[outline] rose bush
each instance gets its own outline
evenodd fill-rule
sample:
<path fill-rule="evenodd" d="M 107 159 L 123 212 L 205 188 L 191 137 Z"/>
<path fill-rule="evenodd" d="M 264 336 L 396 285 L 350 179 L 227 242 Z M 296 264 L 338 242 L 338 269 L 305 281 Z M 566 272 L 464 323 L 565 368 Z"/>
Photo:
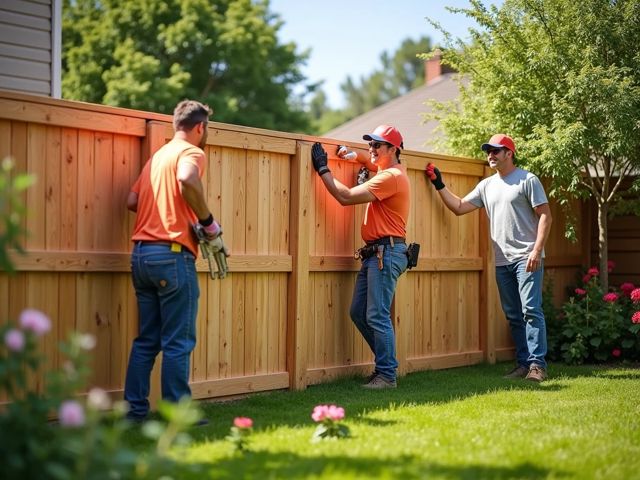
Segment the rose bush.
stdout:
<path fill-rule="evenodd" d="M 599 281 L 599 270 L 595 267 L 590 267 L 582 277 L 582 282 L 573 289 L 568 302 L 564 304 L 559 312 L 546 312 L 548 321 L 547 333 L 549 348 L 548 356 L 552 360 L 561 360 L 569 364 L 581 364 L 586 362 L 627 361 L 640 361 L 640 288 L 627 281 L 618 287 L 612 287 L 609 292 L 604 292 Z M 609 271 L 613 270 L 614 264 L 610 262 Z"/>

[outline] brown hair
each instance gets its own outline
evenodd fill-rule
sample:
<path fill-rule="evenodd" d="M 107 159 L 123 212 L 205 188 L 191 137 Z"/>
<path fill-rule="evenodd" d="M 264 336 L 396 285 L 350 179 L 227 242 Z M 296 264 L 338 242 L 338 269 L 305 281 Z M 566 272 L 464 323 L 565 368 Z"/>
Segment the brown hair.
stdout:
<path fill-rule="evenodd" d="M 208 106 L 196 101 L 186 99 L 178 103 L 173 112 L 173 126 L 176 131 L 180 130 L 189 131 L 193 129 L 197 124 L 202 122 L 207 123 L 208 119 L 212 112 Z"/>

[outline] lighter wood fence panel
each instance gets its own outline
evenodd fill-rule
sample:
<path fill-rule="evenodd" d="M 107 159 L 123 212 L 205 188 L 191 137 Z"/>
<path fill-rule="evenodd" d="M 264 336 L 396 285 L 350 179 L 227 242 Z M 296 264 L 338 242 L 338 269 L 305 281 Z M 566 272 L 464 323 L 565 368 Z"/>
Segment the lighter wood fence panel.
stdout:
<path fill-rule="evenodd" d="M 200 305 L 197 321 L 198 341 L 192 360 L 191 382 L 194 398 L 205 398 L 280 388 L 298 388 L 349 373 L 370 373 L 374 357 L 348 316 L 358 264 L 352 253 L 363 244 L 359 233 L 365 206 L 343 207 L 329 195 L 310 164 L 311 137 L 211 123 L 206 150 L 208 164 L 203 182 L 208 205 L 223 227 L 225 242 L 231 251 L 229 276 L 222 280 L 210 280 L 205 260 L 197 259 Z M 62 361 L 55 345 L 71 331 L 91 332 L 97 339 L 91 382 L 121 396 L 130 346 L 137 330 L 137 308 L 129 271 L 130 238 L 135 216 L 125 211 L 126 195 L 149 155 L 172 137 L 171 119 L 167 116 L 0 92 L 0 156 L 13 155 L 17 171 L 36 174 L 39 182 L 22 195 L 30 210 L 22 221 L 31 233 L 25 244 L 29 255 L 14 257 L 19 271 L 14 277 L 0 272 L 0 316 L 14 320 L 25 307 L 39 308 L 51 316 L 55 330 L 41 345 L 48 366 L 59 367 Z M 407 239 L 421 244 L 419 266 L 400 277 L 392 312 L 401 373 L 511 358 L 513 353 L 509 331 L 499 306 L 483 210 L 458 218 L 446 209 L 422 172 L 427 161 L 436 162 L 449 189 L 462 196 L 489 172 L 481 161 L 405 152 L 402 158 L 407 167 L 412 189 L 412 204 L 408 225 Z M 547 273 L 553 281 L 557 301 L 572 278 L 572 272 L 588 255 L 590 247 L 570 245 L 563 239 L 561 214 L 552 202 L 555 223 L 547 248 Z M 331 171 L 342 183 L 353 186 L 359 165 L 335 158 L 335 144 L 326 143 Z M 158 397 L 158 370 L 154 371 L 153 399 Z M 29 380 L 40 389 L 42 375 Z"/>

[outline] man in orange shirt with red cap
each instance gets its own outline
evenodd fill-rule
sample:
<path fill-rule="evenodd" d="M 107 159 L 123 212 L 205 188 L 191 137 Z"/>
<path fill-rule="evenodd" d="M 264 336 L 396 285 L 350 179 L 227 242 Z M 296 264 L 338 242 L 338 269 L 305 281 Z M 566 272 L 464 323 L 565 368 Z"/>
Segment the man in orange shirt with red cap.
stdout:
<path fill-rule="evenodd" d="M 410 185 L 405 166 L 400 163 L 400 154 L 403 147 L 403 138 L 394 126 L 380 125 L 373 133 L 364 135 L 363 139 L 369 141 L 369 158 L 358 158 L 362 163 L 366 163 L 369 169 L 376 172 L 375 176 L 362 184 L 349 188 L 333 177 L 327 165 L 327 155 L 320 143 L 314 143 L 312 150 L 313 166 L 331 195 L 342 205 L 367 204 L 360 234 L 367 245 L 361 251 L 362 266 L 357 276 L 350 311 L 351 318 L 375 356 L 375 370 L 363 387 L 371 389 L 395 388 L 397 363 L 395 351 L 395 337 L 390 310 L 398 277 L 407 269 L 406 225 L 410 206 Z"/>

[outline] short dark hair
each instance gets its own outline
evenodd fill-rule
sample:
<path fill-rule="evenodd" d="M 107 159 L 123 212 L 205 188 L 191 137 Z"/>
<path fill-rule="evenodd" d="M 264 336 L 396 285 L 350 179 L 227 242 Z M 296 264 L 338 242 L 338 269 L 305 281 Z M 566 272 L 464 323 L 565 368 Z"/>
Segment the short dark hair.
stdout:
<path fill-rule="evenodd" d="M 208 119 L 212 112 L 208 106 L 196 101 L 186 99 L 178 103 L 173 112 L 173 126 L 176 131 L 181 130 L 191 131 L 197 124 L 202 122 L 207 123 Z"/>

